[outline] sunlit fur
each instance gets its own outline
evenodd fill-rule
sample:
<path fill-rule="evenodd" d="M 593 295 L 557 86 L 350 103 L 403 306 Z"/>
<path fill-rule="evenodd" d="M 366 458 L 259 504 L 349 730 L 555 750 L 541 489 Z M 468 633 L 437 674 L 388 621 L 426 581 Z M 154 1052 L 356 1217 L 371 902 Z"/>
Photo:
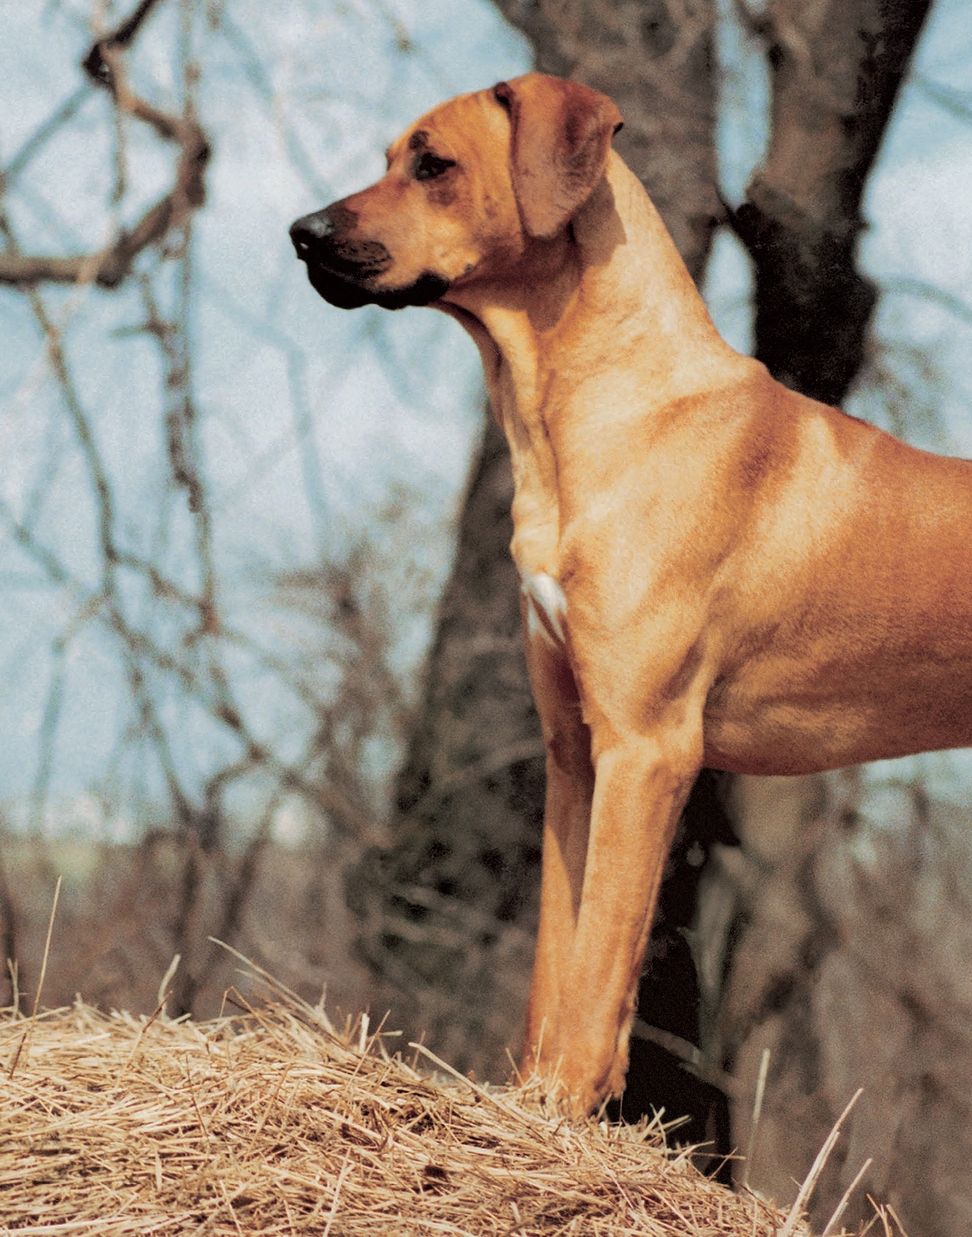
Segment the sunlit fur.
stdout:
<path fill-rule="evenodd" d="M 856 419 L 787 390 L 721 340 L 653 205 L 609 143 L 619 117 L 609 100 L 574 84 L 530 74 L 494 91 L 459 98 L 427 115 L 392 147 L 389 176 L 348 200 L 358 235 L 382 242 L 394 259 L 370 293 L 409 285 L 430 270 L 449 282 L 437 305 L 457 318 L 479 346 L 492 405 L 509 441 L 515 482 L 513 554 L 525 585 L 528 663 L 548 752 L 541 915 L 527 1023 L 525 1061 L 559 1083 L 580 1112 L 623 1085 L 634 998 L 657 892 L 678 815 L 700 767 L 788 775 L 972 741 L 972 463 L 925 454 Z M 417 126 L 457 168 L 445 195 L 408 179 L 408 136 Z"/>

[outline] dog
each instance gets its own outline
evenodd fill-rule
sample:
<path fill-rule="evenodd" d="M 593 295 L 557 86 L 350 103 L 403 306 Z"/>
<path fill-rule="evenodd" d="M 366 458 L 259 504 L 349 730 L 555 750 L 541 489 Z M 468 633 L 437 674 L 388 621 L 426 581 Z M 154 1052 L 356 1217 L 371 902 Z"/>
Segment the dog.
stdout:
<path fill-rule="evenodd" d="M 547 775 L 539 927 L 526 1023 L 524 1061 L 583 1114 L 623 1087 L 636 992 L 661 877 L 679 816 L 700 767 L 753 774 L 803 774 L 912 752 L 972 745 L 972 463 L 922 452 L 851 416 L 790 391 L 722 340 L 650 199 L 611 145 L 622 118 L 610 98 L 578 83 L 533 73 L 444 103 L 411 126 L 387 151 L 387 172 L 376 184 L 295 222 L 290 235 L 316 292 L 336 307 L 430 305 L 456 318 L 478 345 L 492 407 L 509 441 L 515 485 L 512 552 L 521 579 L 528 666 L 545 742 Z"/>

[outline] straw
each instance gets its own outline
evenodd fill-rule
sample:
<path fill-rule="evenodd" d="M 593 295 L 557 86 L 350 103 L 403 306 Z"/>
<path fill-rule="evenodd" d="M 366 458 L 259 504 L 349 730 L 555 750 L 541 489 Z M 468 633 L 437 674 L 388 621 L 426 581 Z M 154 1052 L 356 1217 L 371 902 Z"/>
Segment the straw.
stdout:
<path fill-rule="evenodd" d="M 30 1048 L 0 1088 L 0 1232 L 19 1235 L 90 1234 L 111 1237 L 148 1234 L 269 1237 L 306 1233 L 334 1237 L 387 1237 L 400 1234 L 502 1234 L 513 1237 L 590 1234 L 603 1237 L 764 1237 L 805 1230 L 762 1199 L 738 1196 L 697 1172 L 685 1150 L 668 1151 L 660 1124 L 613 1127 L 604 1122 L 569 1122 L 547 1103 L 535 1082 L 513 1088 L 485 1086 L 461 1077 L 426 1050 L 420 1050 L 446 1078 L 425 1079 L 389 1050 L 395 1040 L 360 1023 L 338 1032 L 323 1013 L 275 984 L 273 1003 L 205 1022 L 171 1018 L 160 1008 L 149 1017 L 101 1012 L 79 1001 L 69 1008 L 23 1016 L 13 1009 L 0 1013 L 0 1060 L 10 1059 L 29 1022 Z"/>

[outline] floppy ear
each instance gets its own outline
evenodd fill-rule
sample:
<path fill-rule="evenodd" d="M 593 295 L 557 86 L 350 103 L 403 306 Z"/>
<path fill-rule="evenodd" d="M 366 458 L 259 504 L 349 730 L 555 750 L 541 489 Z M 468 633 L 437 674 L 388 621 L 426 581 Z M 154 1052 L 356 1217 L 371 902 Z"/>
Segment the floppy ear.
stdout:
<path fill-rule="evenodd" d="M 612 138 L 622 124 L 621 113 L 609 97 L 582 84 L 534 72 L 509 82 L 499 82 L 493 89 L 494 97 L 510 112 L 512 133 L 511 166 L 513 185 L 523 225 L 530 237 L 550 238 L 559 231 L 587 199 L 603 175 Z"/>

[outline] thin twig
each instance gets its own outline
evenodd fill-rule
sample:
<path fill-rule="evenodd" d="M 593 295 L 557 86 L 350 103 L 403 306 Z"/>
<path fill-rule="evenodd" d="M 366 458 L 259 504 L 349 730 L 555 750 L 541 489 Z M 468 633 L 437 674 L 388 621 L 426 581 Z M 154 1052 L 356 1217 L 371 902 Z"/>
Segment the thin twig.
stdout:
<path fill-rule="evenodd" d="M 848 1187 L 822 1232 L 820 1237 L 835 1237 L 837 1230 L 837 1226 L 848 1205 L 850 1200 L 865 1174 L 873 1162 L 873 1158 L 868 1158 L 864 1163 Z"/>
<path fill-rule="evenodd" d="M 837 1120 L 815 1160 L 795 1199 L 779 1237 L 792 1237 L 799 1222 L 805 1205 L 809 1199 L 839 1137 L 843 1123 L 855 1105 L 864 1089 L 859 1087 Z"/>
<path fill-rule="evenodd" d="M 770 1052 L 769 1048 L 764 1048 L 761 1057 L 755 1092 L 750 1134 L 743 1166 L 742 1185 L 747 1186 L 749 1182 L 750 1172 L 754 1157 L 757 1136 L 760 1122 L 770 1059 Z"/>
<path fill-rule="evenodd" d="M 147 247 L 162 240 L 171 229 L 184 223 L 191 211 L 201 205 L 205 196 L 205 172 L 210 153 L 209 141 L 193 115 L 172 116 L 135 94 L 130 88 L 124 68 L 124 52 L 158 0 L 141 0 L 135 11 L 110 34 L 94 44 L 82 64 L 91 81 L 109 90 L 119 110 L 151 126 L 162 138 L 180 147 L 171 189 L 154 203 L 130 229 L 119 229 L 111 242 L 101 250 L 79 256 L 25 254 L 10 245 L 0 255 L 0 283 L 32 287 L 44 282 L 71 283 L 94 282 L 105 288 L 117 288 L 126 278 L 137 255 Z"/>
<path fill-rule="evenodd" d="M 48 963 L 54 922 L 62 880 L 58 875 L 55 888 L 48 925 L 40 973 L 28 1024 L 20 1040 L 8 1072 L 8 1077 L 12 1078 L 15 1072 L 20 1059 L 27 1046 L 29 1037 L 35 1024 Z"/>

